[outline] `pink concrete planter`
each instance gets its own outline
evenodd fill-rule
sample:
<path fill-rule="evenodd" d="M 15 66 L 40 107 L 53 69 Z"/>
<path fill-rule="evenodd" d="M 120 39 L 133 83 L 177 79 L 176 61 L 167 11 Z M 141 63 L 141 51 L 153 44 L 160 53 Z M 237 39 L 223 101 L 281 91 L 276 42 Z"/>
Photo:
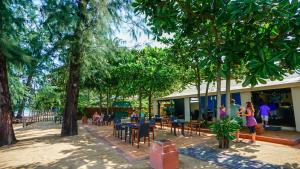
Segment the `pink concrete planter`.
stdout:
<path fill-rule="evenodd" d="M 150 164 L 152 168 L 157 169 L 175 169 L 179 168 L 179 155 L 175 145 L 172 141 L 168 140 L 161 140 L 157 141 L 154 141 L 150 149 Z"/>

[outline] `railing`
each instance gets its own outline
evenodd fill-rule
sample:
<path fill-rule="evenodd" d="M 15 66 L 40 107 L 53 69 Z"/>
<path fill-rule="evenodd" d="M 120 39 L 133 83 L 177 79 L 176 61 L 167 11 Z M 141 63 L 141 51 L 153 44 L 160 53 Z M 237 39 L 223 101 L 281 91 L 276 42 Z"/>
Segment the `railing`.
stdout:
<path fill-rule="evenodd" d="M 55 112 L 49 111 L 40 112 L 34 111 L 35 112 L 30 112 L 28 116 L 22 118 L 23 127 L 25 127 L 33 123 L 38 122 L 55 121 Z"/>

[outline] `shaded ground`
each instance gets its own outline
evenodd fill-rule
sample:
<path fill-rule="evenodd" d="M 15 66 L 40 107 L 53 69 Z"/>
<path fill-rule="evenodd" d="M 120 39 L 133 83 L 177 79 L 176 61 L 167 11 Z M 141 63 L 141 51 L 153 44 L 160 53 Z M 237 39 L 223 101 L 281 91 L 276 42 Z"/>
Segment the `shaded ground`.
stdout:
<path fill-rule="evenodd" d="M 148 160 L 141 160 L 129 161 L 124 158 L 115 150 L 100 139 L 91 135 L 84 127 L 80 126 L 79 134 L 78 136 L 66 137 L 62 138 L 59 136 L 60 132 L 60 125 L 56 125 L 50 122 L 43 122 L 34 124 L 26 128 L 22 128 L 16 125 L 15 129 L 16 135 L 19 141 L 17 144 L 0 148 L 0 168 L 69 168 L 99 168 L 103 169 L 118 168 L 150 168 Z M 197 168 L 220 168 L 220 167 L 186 156 L 180 154 L 180 168 L 188 169 Z"/>
<path fill-rule="evenodd" d="M 203 145 L 208 148 L 215 149 L 220 155 L 224 154 L 228 156 L 237 157 L 242 157 L 247 163 L 256 162 L 251 166 L 257 165 L 258 169 L 261 164 L 270 164 L 270 166 L 283 166 L 286 168 L 300 168 L 300 149 L 296 148 L 299 146 L 292 147 L 273 143 L 263 142 L 258 141 L 256 145 L 248 144 L 248 140 L 244 140 L 240 143 L 231 143 L 230 149 L 226 150 L 219 150 L 217 147 L 217 143 L 214 136 L 211 134 L 206 134 L 202 133 L 201 136 L 195 135 L 195 134 L 191 136 L 187 134 L 187 131 L 185 136 L 180 135 L 176 136 L 170 133 L 170 128 L 162 130 L 160 129 L 156 129 L 156 138 L 163 139 L 168 138 L 175 142 L 179 149 L 190 147 L 196 147 L 199 145 Z M 112 147 L 122 150 L 126 157 L 131 156 L 134 158 L 143 158 L 147 157 L 149 153 L 149 149 L 147 145 L 141 145 L 139 150 L 136 146 L 132 147 L 129 143 L 126 143 L 117 138 L 112 135 L 112 126 L 95 126 L 89 125 L 85 126 L 95 137 L 99 137 L 106 140 L 110 143 Z M 210 161 L 206 160 L 202 159 L 205 161 Z"/>
<path fill-rule="evenodd" d="M 112 136 L 112 126 L 105 127 L 101 126 L 80 126 L 79 135 L 71 137 L 60 137 L 60 125 L 56 125 L 51 122 L 42 122 L 23 128 L 19 125 L 15 127 L 15 132 L 19 141 L 17 144 L 0 148 L 0 168 L 92 168 L 101 168 L 105 169 L 116 168 L 150 168 L 148 160 L 149 148 L 147 145 L 141 144 L 140 149 Z M 174 141 L 179 149 L 190 147 L 204 146 L 216 150 L 220 154 L 228 155 L 231 157 L 241 157 L 248 160 L 253 160 L 268 164 L 284 166 L 286 168 L 300 168 L 300 151 L 299 146 L 292 147 L 264 142 L 258 142 L 258 145 L 249 145 L 244 139 L 244 143 L 232 143 L 231 148 L 223 151 L 216 149 L 217 145 L 215 139 L 212 135 L 207 134 L 188 136 L 175 136 L 171 134 L 169 129 L 165 130 L 156 129 L 156 138 L 168 138 Z M 200 160 L 180 154 L 180 168 L 190 169 L 205 168 L 222 168 L 205 159 Z M 135 157 L 137 159 L 125 160 L 127 155 Z M 120 148 L 124 153 L 120 153 Z"/>

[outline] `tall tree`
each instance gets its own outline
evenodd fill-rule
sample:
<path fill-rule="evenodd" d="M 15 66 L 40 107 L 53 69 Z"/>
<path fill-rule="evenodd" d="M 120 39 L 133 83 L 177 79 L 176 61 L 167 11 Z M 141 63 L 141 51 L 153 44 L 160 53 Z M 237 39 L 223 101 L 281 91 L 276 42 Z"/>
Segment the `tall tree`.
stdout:
<path fill-rule="evenodd" d="M 80 71 L 82 64 L 82 59 L 86 53 L 89 53 L 90 49 L 95 46 L 92 45 L 96 39 L 102 38 L 103 39 L 108 38 L 109 28 L 111 21 L 117 20 L 118 11 L 123 5 L 118 1 L 112 1 L 114 2 L 106 1 L 82 0 L 76 1 L 48 1 L 45 3 L 43 8 L 46 14 L 46 20 L 45 24 L 50 30 L 50 34 L 55 47 L 57 47 L 57 52 L 68 51 L 66 56 L 68 57 L 69 73 L 67 88 L 63 122 L 61 135 L 64 136 L 76 135 L 78 133 L 77 124 L 77 109 L 80 81 Z M 96 47 L 101 47 L 101 43 L 100 45 Z"/>
<path fill-rule="evenodd" d="M 17 62 L 23 60 L 24 52 L 20 49 L 19 45 L 18 36 L 21 35 L 17 33 L 22 31 L 23 23 L 24 19 L 21 10 L 23 4 L 16 1 L 5 0 L 0 2 L 0 16 L 1 14 L 0 22 L 0 146 L 12 144 L 16 142 L 16 138 L 13 130 L 12 121 L 12 109 L 11 100 L 8 81 L 8 72 L 7 68 L 8 60 Z"/>

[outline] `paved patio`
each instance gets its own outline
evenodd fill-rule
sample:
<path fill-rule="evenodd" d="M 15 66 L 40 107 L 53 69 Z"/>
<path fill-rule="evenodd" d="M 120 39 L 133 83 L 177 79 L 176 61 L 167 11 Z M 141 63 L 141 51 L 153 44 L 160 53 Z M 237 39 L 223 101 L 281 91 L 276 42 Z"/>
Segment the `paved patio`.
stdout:
<path fill-rule="evenodd" d="M 241 143 L 231 143 L 231 147 L 227 150 L 221 150 L 217 148 L 217 142 L 213 134 L 205 133 L 201 133 L 201 137 L 195 134 L 191 136 L 186 133 L 185 137 L 181 135 L 175 136 L 170 132 L 170 128 L 161 129 L 158 127 L 155 131 L 155 139 L 169 139 L 176 143 L 176 145 L 180 153 L 202 161 L 206 161 L 211 164 L 219 166 L 222 168 L 271 168 L 300 168 L 300 150 L 296 146 L 294 147 L 277 144 L 257 141 L 257 145 L 247 144 L 248 140 L 245 140 Z M 112 131 L 112 126 L 100 126 L 86 125 L 85 128 L 94 136 L 103 140 L 125 158 L 130 161 L 134 161 L 148 159 L 149 155 L 149 148 L 147 144 L 141 144 L 139 150 L 136 145 L 133 146 L 127 142 L 122 141 L 118 138 L 113 136 Z M 209 152 L 207 154 L 203 152 Z"/>
<path fill-rule="evenodd" d="M 103 140 L 114 149 L 115 149 L 128 160 L 132 161 L 134 160 L 145 159 L 149 157 L 149 148 L 147 143 L 147 141 L 145 145 L 142 138 L 141 141 L 139 149 L 138 149 L 136 144 L 133 146 L 127 141 L 122 140 L 117 137 L 113 136 L 113 130 L 112 125 L 110 126 L 104 126 L 86 125 L 85 127 L 87 131 L 88 131 L 94 136 Z M 155 139 L 169 139 L 175 142 L 178 148 L 183 147 L 187 147 L 192 146 L 203 143 L 208 142 L 214 141 L 213 135 L 211 134 L 206 133 L 202 133 L 202 136 L 199 136 L 194 133 L 193 135 L 186 134 L 186 136 L 182 136 L 182 135 L 175 136 L 171 134 L 170 129 L 155 129 Z M 150 142 L 151 144 L 153 141 L 151 137 Z M 176 132 L 179 133 L 181 132 Z"/>
<path fill-rule="evenodd" d="M 274 165 L 262 162 L 263 161 L 253 160 L 250 158 L 245 157 L 238 155 L 231 155 L 225 152 L 220 152 L 212 148 L 201 145 L 191 147 L 187 148 L 180 148 L 179 151 L 182 154 L 187 155 L 192 157 L 203 161 L 207 161 L 212 164 L 217 164 L 215 165 L 221 166 L 225 168 L 236 169 L 241 169 L 239 168 L 246 169 L 253 169 L 257 168 L 264 169 L 275 169 L 290 168 L 286 165 L 281 166 L 279 165 Z"/>

